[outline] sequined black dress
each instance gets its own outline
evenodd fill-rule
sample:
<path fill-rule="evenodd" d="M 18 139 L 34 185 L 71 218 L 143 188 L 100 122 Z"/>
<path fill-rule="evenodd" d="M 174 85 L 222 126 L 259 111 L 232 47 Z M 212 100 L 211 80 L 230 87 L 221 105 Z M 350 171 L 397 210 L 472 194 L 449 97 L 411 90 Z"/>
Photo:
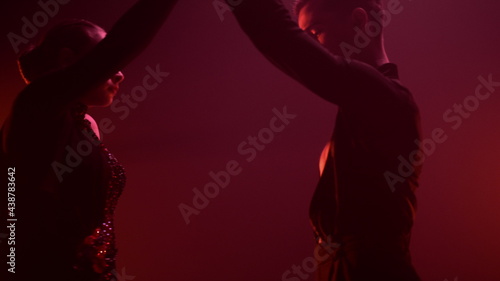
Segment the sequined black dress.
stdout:
<path fill-rule="evenodd" d="M 123 191 L 126 179 L 124 168 L 97 137 L 92 129 L 89 121 L 84 118 L 88 107 L 80 103 L 75 103 L 60 119 L 53 122 L 56 127 L 63 127 L 60 137 L 65 144 L 63 148 L 50 151 L 53 156 L 50 163 L 43 157 L 51 147 L 44 140 L 32 141 L 32 146 L 42 150 L 37 152 L 32 149 L 26 149 L 27 154 L 12 159 L 7 155 L 9 166 L 16 167 L 17 202 L 16 215 L 18 222 L 16 242 L 17 266 L 16 280 L 35 280 L 40 277 L 50 277 L 54 280 L 67 280 L 104 281 L 115 280 L 116 249 L 114 223 L 114 213 L 119 197 Z M 32 157 L 32 155 L 40 156 L 27 163 L 23 161 L 23 157 Z M 50 167 L 49 172 L 42 167 Z"/>
<path fill-rule="evenodd" d="M 115 280 L 115 266 L 116 250 L 113 217 L 118 198 L 122 192 L 125 182 L 125 173 L 118 161 L 96 137 L 85 117 L 87 107 L 77 101 L 84 95 L 105 82 L 137 56 L 148 44 L 162 25 L 177 0 L 140 0 L 122 17 L 100 43 L 76 63 L 62 70 L 50 73 L 30 83 L 16 98 L 8 118 L 2 126 L 0 142 L 0 159 L 2 171 L 14 166 L 16 170 L 16 218 L 15 273 L 4 277 L 7 271 L 2 269 L 0 280 L 98 281 Z M 2 254 L 8 250 L 7 243 L 0 243 Z M 2 255 L 2 265 L 6 264 L 6 255 Z M 0 218 L 5 221 L 3 210 Z"/>
<path fill-rule="evenodd" d="M 97 149 L 103 158 L 105 170 L 104 180 L 105 186 L 103 186 L 104 191 L 104 211 L 97 227 L 93 230 L 91 234 L 84 238 L 77 251 L 77 260 L 74 266 L 75 270 L 86 271 L 92 271 L 102 275 L 100 279 L 105 280 L 113 280 L 115 276 L 115 262 L 117 250 L 115 241 L 114 218 L 114 211 L 118 203 L 118 199 L 124 188 L 126 179 L 125 172 L 123 167 L 98 138 L 92 130 L 90 122 L 85 119 L 85 115 L 87 107 L 82 104 L 78 104 L 73 110 L 74 119 L 80 126 L 81 130 L 85 132 L 85 135 L 92 137 L 97 145 Z"/>

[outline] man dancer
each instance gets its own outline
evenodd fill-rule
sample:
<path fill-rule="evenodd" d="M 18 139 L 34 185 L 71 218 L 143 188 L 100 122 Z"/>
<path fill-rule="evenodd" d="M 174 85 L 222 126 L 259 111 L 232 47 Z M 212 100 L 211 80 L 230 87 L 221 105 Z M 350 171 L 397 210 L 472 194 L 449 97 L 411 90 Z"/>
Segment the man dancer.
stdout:
<path fill-rule="evenodd" d="M 321 165 L 321 176 L 311 203 L 310 217 L 319 246 L 317 278 L 322 281 L 340 280 L 353 281 L 413 281 L 420 280 L 412 265 L 409 250 L 410 232 L 413 224 L 416 201 L 414 193 L 416 188 L 422 157 L 416 160 L 414 155 L 423 154 L 419 150 L 420 130 L 418 109 L 409 90 L 399 83 L 396 65 L 390 63 L 385 51 L 382 31 L 384 14 L 379 0 L 298 0 L 295 8 L 298 18 L 298 27 L 280 0 L 228 0 L 240 25 L 255 45 L 272 63 L 316 94 L 339 107 L 334 133 L 323 154 Z M 324 254 L 330 249 L 324 246 L 326 241 L 338 243 L 335 251 L 330 251 L 327 259 Z M 295 280 L 285 274 L 282 280 Z"/>

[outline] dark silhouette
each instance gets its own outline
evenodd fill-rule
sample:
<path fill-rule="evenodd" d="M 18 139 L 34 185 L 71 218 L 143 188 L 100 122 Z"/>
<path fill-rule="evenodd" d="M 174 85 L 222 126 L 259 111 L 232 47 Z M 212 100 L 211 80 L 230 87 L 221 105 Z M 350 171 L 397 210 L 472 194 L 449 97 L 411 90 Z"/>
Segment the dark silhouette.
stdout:
<path fill-rule="evenodd" d="M 2 129 L 1 148 L 2 171 L 7 171 L 7 167 L 15 167 L 15 185 L 16 203 L 14 216 L 16 217 L 15 274 L 9 273 L 9 280 L 62 280 L 67 281 L 116 280 L 115 262 L 116 254 L 113 218 L 114 209 L 125 184 L 125 174 L 123 168 L 100 140 L 98 130 L 92 118 L 86 114 L 88 106 L 110 106 L 123 78 L 120 70 L 142 52 L 160 28 L 177 0 L 140 0 L 121 18 L 107 35 L 101 28 L 85 20 L 72 20 L 61 23 L 48 31 L 41 42 L 20 57 L 19 64 L 24 78 L 29 83 L 16 98 L 10 114 Z"/>
<path fill-rule="evenodd" d="M 310 206 L 310 218 L 319 246 L 324 248 L 317 257 L 318 262 L 317 279 L 323 281 L 339 280 L 360 281 L 413 281 L 420 280 L 412 265 L 409 249 L 410 233 L 413 224 L 416 201 L 414 193 L 417 186 L 421 163 L 410 162 L 408 175 L 401 175 L 398 169 L 402 158 L 406 160 L 413 151 L 419 151 L 420 125 L 418 109 L 409 90 L 400 84 L 396 65 L 389 62 L 384 47 L 382 32 L 380 0 L 302 0 L 297 3 L 298 26 L 280 0 L 245 0 L 236 5 L 228 0 L 241 27 L 261 53 L 284 72 L 327 101 L 339 106 L 334 133 L 323 155 L 321 176 Z M 338 243 L 333 252 L 325 246 Z M 284 275 L 282 280 L 295 280 L 293 276 Z M 361 45 L 360 32 L 368 38 Z M 377 23 L 380 29 L 377 35 L 373 30 Z"/>

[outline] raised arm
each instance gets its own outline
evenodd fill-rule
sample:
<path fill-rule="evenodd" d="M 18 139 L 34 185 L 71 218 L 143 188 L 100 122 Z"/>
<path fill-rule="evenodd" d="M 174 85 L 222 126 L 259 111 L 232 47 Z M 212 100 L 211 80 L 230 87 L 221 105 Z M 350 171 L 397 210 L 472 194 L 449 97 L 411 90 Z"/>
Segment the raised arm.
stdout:
<path fill-rule="evenodd" d="M 150 42 L 160 28 L 177 1 L 178 0 L 140 0 L 121 17 L 104 39 L 100 42 L 88 53 L 74 64 L 62 70 L 44 76 L 32 82 L 20 93 L 16 99 L 10 116 L 3 126 L 4 151 L 8 151 L 13 158 L 20 161 L 30 161 L 30 155 L 35 155 L 42 150 L 50 152 L 47 159 L 36 159 L 39 163 L 50 161 L 58 147 L 63 129 L 63 117 L 67 116 L 69 108 L 91 89 L 105 82 L 141 53 Z"/>
<path fill-rule="evenodd" d="M 63 70 L 50 74 L 35 81 L 22 92 L 18 100 L 19 105 L 33 104 L 34 101 L 39 101 L 49 113 L 59 113 L 65 109 L 67 105 L 77 100 L 88 91 L 106 81 L 123 68 L 143 51 L 152 40 L 178 0 L 140 0 L 122 16 L 106 36 L 94 49 L 73 65 Z"/>
<path fill-rule="evenodd" d="M 281 0 L 243 0 L 233 11 L 241 27 L 261 53 L 276 66 L 316 94 L 328 101 L 343 107 L 359 107 L 360 103 L 378 103 L 382 100 L 394 98 L 393 83 L 372 66 L 354 60 L 350 62 L 343 58 L 333 55 L 309 35 L 298 27 Z M 385 98 L 379 95 L 387 94 Z M 373 95 L 378 92 L 379 96 Z"/>

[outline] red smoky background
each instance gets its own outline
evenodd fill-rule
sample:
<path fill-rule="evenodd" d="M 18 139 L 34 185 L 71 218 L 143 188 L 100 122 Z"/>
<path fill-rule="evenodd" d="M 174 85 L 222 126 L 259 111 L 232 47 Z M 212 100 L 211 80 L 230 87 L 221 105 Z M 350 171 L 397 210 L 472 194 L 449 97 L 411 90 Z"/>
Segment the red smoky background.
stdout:
<path fill-rule="evenodd" d="M 213 280 L 228 281 L 281 280 L 284 273 L 313 255 L 314 240 L 308 220 L 308 206 L 318 178 L 318 159 L 324 145 L 330 137 L 334 123 L 336 107 L 322 100 L 272 66 L 252 45 L 237 25 L 231 13 L 220 6 L 222 0 L 182 0 L 149 48 L 137 59 L 123 70 L 125 76 L 114 108 L 91 109 L 90 114 L 107 129 L 102 139 L 127 169 L 128 183 L 117 209 L 118 271 L 123 280 Z M 425 162 L 418 197 L 419 202 L 411 246 L 414 263 L 423 280 L 500 281 L 500 223 L 500 162 L 500 86 L 486 85 L 485 81 L 500 81 L 499 1 L 399 0 L 403 11 L 393 16 L 385 31 L 389 59 L 399 66 L 401 81 L 412 91 L 421 111 L 424 138 L 431 138 L 434 129 L 443 129 L 447 140 L 435 145 Z M 16 49 L 23 49 L 56 22 L 66 18 L 85 18 L 108 29 L 135 1 L 25 0 L 20 1 L 2 1 L 0 23 L 0 123 L 4 121 L 16 94 L 25 86 L 17 70 Z M 158 82 L 154 89 L 144 89 L 143 84 L 147 75 L 151 75 L 150 83 Z M 178 206 L 190 209 L 193 213 L 186 220 Z M 211 198 L 199 195 L 207 184 Z M 48 2 L 57 3 L 57 9 L 45 10 Z M 12 33 L 25 39 L 12 44 Z M 482 100 L 476 97 L 477 85 L 481 85 Z M 284 109 L 293 119 L 280 118 Z M 309 277 L 289 280 L 314 280 L 311 273 Z"/>

